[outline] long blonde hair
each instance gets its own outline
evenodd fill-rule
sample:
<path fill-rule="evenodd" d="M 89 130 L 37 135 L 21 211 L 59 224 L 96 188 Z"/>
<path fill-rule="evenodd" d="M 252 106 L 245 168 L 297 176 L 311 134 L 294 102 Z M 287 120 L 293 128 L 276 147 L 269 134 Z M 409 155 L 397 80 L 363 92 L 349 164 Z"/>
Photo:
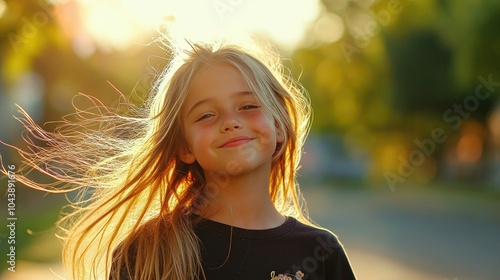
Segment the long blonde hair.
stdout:
<path fill-rule="evenodd" d="M 269 190 L 270 196 L 277 209 L 283 214 L 310 224 L 296 179 L 304 141 L 310 126 L 310 104 L 303 88 L 286 74 L 278 55 L 268 49 L 252 49 L 237 45 L 221 42 L 210 44 L 191 44 L 191 49 L 177 52 L 160 76 L 144 106 L 131 109 L 127 115 L 108 108 L 92 97 L 87 97 L 97 105 L 87 110 L 77 110 L 75 122 L 65 118 L 54 132 L 47 132 L 33 122 L 25 112 L 20 120 L 34 138 L 43 140 L 48 144 L 41 148 L 28 139 L 31 148 L 29 152 L 16 148 L 27 164 L 18 180 L 30 187 L 52 192 L 79 191 L 79 197 L 69 205 L 73 209 L 58 222 L 64 242 L 63 259 L 75 279 L 90 279 L 105 278 L 110 272 L 113 279 L 119 279 L 120 272 L 126 271 L 135 279 L 196 279 L 203 274 L 197 238 L 193 231 L 193 210 L 199 210 L 212 199 L 205 187 L 205 174 L 197 163 L 187 164 L 180 160 L 178 152 L 186 145 L 183 135 L 181 113 L 192 78 L 203 65 L 219 62 L 230 64 L 238 69 L 263 106 L 265 113 L 274 120 L 277 127 L 284 133 L 285 139 L 273 157 Z M 32 167 L 56 179 L 54 184 L 41 184 L 27 178 Z"/>

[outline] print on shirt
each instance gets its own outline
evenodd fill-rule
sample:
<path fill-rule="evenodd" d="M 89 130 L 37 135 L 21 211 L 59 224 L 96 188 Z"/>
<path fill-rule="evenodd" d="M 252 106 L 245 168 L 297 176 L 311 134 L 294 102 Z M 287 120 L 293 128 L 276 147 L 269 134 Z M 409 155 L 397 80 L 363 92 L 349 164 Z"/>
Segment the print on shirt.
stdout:
<path fill-rule="evenodd" d="M 271 280 L 302 280 L 304 276 L 304 272 L 303 274 L 300 270 L 296 272 L 295 275 L 289 274 L 279 274 L 277 276 L 275 271 L 273 271 L 271 273 Z"/>

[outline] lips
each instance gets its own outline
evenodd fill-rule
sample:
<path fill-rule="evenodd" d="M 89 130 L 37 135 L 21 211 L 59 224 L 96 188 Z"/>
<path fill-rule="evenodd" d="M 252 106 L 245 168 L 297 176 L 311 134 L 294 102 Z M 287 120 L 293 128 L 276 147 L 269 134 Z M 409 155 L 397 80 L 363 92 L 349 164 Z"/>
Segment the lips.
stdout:
<path fill-rule="evenodd" d="M 255 138 L 247 137 L 236 137 L 227 141 L 218 148 L 236 147 L 244 144 L 249 142 L 253 140 Z"/>

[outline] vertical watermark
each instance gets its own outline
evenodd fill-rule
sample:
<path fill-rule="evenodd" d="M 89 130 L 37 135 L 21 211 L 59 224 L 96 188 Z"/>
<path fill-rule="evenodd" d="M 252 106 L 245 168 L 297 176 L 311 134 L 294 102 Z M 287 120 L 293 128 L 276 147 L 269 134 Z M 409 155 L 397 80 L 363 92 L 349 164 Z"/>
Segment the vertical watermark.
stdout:
<path fill-rule="evenodd" d="M 17 220 L 16 211 L 16 175 L 15 171 L 16 167 L 13 163 L 7 166 L 7 173 L 8 177 L 7 184 L 7 207 L 8 215 L 6 219 L 6 226 L 8 230 L 7 239 L 8 249 L 6 254 L 7 258 L 8 270 L 12 272 L 16 272 L 16 224 Z"/>

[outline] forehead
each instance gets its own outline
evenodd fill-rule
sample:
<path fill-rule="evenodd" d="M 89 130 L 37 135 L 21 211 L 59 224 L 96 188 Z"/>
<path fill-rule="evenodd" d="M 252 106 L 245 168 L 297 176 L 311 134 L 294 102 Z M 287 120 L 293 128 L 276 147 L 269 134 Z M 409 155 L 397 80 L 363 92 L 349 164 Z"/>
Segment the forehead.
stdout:
<path fill-rule="evenodd" d="M 248 84 L 238 69 L 230 64 L 219 62 L 220 63 L 207 64 L 201 67 L 198 72 L 193 78 L 190 85 L 186 101 L 187 107 L 203 99 L 223 96 L 234 93 L 246 91 L 250 91 Z"/>
<path fill-rule="evenodd" d="M 239 70 L 234 66 L 227 63 L 218 62 L 211 64 L 206 64 L 202 66 L 191 82 L 190 91 L 194 91 L 206 89 L 217 89 L 221 87 L 225 88 L 229 88 L 237 86 L 247 86 L 247 84 Z"/>

